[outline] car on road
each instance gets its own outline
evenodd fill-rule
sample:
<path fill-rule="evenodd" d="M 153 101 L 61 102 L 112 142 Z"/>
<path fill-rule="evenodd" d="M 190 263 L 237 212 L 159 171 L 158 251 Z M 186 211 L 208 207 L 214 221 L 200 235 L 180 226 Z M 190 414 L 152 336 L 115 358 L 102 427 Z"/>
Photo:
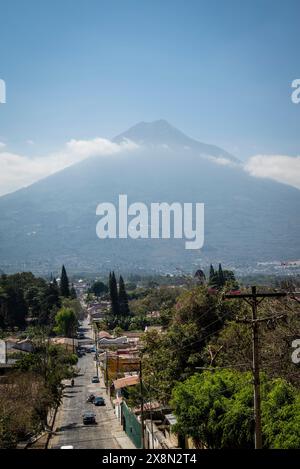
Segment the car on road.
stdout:
<path fill-rule="evenodd" d="M 98 376 L 93 376 L 91 382 L 94 383 L 99 383 L 100 381 Z"/>
<path fill-rule="evenodd" d="M 95 397 L 93 402 L 95 406 L 105 406 L 105 401 L 103 397 Z"/>
<path fill-rule="evenodd" d="M 94 413 L 92 412 L 85 412 L 83 415 L 83 424 L 86 425 L 92 424 L 96 424 L 96 417 Z"/>

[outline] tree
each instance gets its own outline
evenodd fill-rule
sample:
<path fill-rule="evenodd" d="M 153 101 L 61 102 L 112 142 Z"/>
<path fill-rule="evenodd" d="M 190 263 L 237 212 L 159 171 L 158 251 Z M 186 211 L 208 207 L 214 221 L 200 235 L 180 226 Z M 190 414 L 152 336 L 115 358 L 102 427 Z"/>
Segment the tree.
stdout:
<path fill-rule="evenodd" d="M 19 371 L 21 376 L 25 376 L 29 374 L 36 380 L 41 381 L 41 385 L 38 389 L 34 381 L 33 389 L 35 390 L 37 399 L 34 403 L 34 409 L 33 421 L 38 423 L 44 429 L 47 424 L 47 416 L 50 408 L 56 406 L 60 403 L 63 387 L 62 380 L 73 376 L 73 366 L 77 364 L 78 358 L 75 354 L 71 354 L 61 346 L 51 344 L 48 335 L 48 328 L 38 327 L 32 333 L 32 342 L 34 346 L 34 352 L 24 354 L 20 360 L 18 360 L 14 367 Z M 19 402 L 23 402 L 21 397 L 13 402 L 14 407 Z M 15 380 L 13 380 L 13 389 L 15 389 Z M 20 416 L 18 412 L 18 420 L 20 420 Z"/>
<path fill-rule="evenodd" d="M 3 329 L 5 328 L 7 322 L 8 308 L 7 302 L 8 298 L 8 296 L 4 287 L 2 286 L 0 286 L 0 328 Z"/>
<path fill-rule="evenodd" d="M 63 307 L 56 313 L 55 320 L 56 325 L 54 329 L 56 333 L 65 337 L 74 337 L 76 325 L 77 325 L 77 320 L 76 316 L 74 312 L 71 308 Z"/>
<path fill-rule="evenodd" d="M 6 377 L 6 384 L 0 386 L 0 448 L 5 449 L 16 448 L 18 441 L 28 439 L 29 435 L 33 435 L 38 433 L 42 430 L 41 423 L 36 417 L 36 408 L 40 402 L 41 395 L 43 392 L 43 382 L 41 378 L 34 373 L 29 372 L 23 373 L 19 371 L 11 370 Z"/>
<path fill-rule="evenodd" d="M 212 283 L 214 279 L 215 273 L 213 265 L 211 263 L 210 267 L 209 282 L 209 284 L 213 284 Z"/>
<path fill-rule="evenodd" d="M 119 309 L 120 315 L 125 317 L 129 315 L 128 297 L 127 296 L 125 285 L 124 281 L 122 276 L 120 276 L 119 283 Z"/>
<path fill-rule="evenodd" d="M 284 380 L 278 378 L 273 380 L 268 393 L 268 398 L 262 401 L 262 416 L 263 414 L 262 426 L 263 434 L 265 438 L 265 446 L 274 449 L 299 449 L 300 445 L 300 392 Z"/>
<path fill-rule="evenodd" d="M 81 321 L 84 317 L 84 312 L 82 306 L 80 302 L 76 297 L 76 299 L 68 298 L 64 298 L 62 302 L 62 306 L 73 310 L 77 319 L 81 319 Z"/>
<path fill-rule="evenodd" d="M 243 373 L 231 370 L 216 370 L 213 372 L 207 371 L 200 374 L 195 374 L 183 382 L 176 385 L 173 391 L 172 403 L 177 420 L 174 430 L 184 435 L 192 437 L 197 445 L 209 448 L 238 448 L 243 449 L 254 448 L 254 429 L 252 376 L 250 372 Z M 261 378 L 262 402 L 262 418 L 263 440 L 265 448 L 297 448 L 300 444 L 300 393 L 283 379 L 269 380 L 262 373 Z"/>
<path fill-rule="evenodd" d="M 152 334 L 147 332 L 143 338 L 144 353 L 143 358 L 143 374 L 146 381 L 153 375 L 154 382 L 153 386 L 159 391 L 155 397 L 168 403 L 172 389 L 177 382 L 185 379 L 194 373 L 195 367 L 204 365 L 203 352 L 209 342 L 222 331 L 226 322 L 236 315 L 239 307 L 235 302 L 225 302 L 221 300 L 220 295 L 210 295 L 205 286 L 199 286 L 183 293 L 178 297 L 177 302 L 173 308 L 170 322 L 167 331 L 163 334 Z"/>
<path fill-rule="evenodd" d="M 65 267 L 63 264 L 62 269 L 60 281 L 60 290 L 61 296 L 65 297 L 69 297 L 70 295 L 69 280 L 66 271 Z"/>
<path fill-rule="evenodd" d="M 24 328 L 25 324 L 25 320 L 28 313 L 27 305 L 24 298 L 24 294 L 22 290 L 16 286 L 7 286 L 6 292 L 8 296 L 7 303 L 7 327 L 13 327 Z"/>
<path fill-rule="evenodd" d="M 229 270 L 223 270 L 221 263 L 220 263 L 217 271 L 214 270 L 213 265 L 210 266 L 210 270 L 209 283 L 210 286 L 217 289 L 222 289 L 225 285 L 230 288 L 235 289 L 239 288 L 233 271 Z"/>
<path fill-rule="evenodd" d="M 45 289 L 42 301 L 42 306 L 50 315 L 53 310 L 53 309 L 57 309 L 60 308 L 61 304 L 61 299 L 59 293 L 60 293 L 59 288 L 56 281 L 55 282 L 53 281 L 47 285 L 46 289 Z"/>
<path fill-rule="evenodd" d="M 41 313 L 41 289 L 40 289 L 36 286 L 30 286 L 27 290 L 24 295 L 24 298 L 27 304 L 29 312 L 30 317 L 35 318 L 39 317 Z"/>
<path fill-rule="evenodd" d="M 74 286 L 73 283 L 70 290 L 70 297 L 71 299 L 75 299 L 77 298 L 77 294 Z"/>
<path fill-rule="evenodd" d="M 95 281 L 89 290 L 90 293 L 92 293 L 98 298 L 103 294 L 107 293 L 108 289 L 106 285 L 103 282 L 99 281 Z"/>
<path fill-rule="evenodd" d="M 275 314 L 285 314 L 283 319 L 276 321 L 270 321 L 260 324 L 260 361 L 262 368 L 270 379 L 275 378 L 280 376 L 292 384 L 296 385 L 300 378 L 300 369 L 292 362 L 291 357 L 292 350 L 291 345 L 292 341 L 298 337 L 297 331 L 300 331 L 300 320 L 297 303 L 291 299 L 287 300 L 283 303 L 275 299 L 263 302 L 260 307 L 258 313 L 258 317 L 269 317 Z M 239 368 L 240 372 L 251 368 L 252 360 L 252 331 L 249 325 L 234 321 L 229 321 L 217 337 L 211 337 L 209 345 L 213 352 L 221 349 L 216 358 L 215 363 L 216 366 L 230 366 L 231 363 L 240 364 Z M 250 306 L 245 301 L 239 304 L 239 317 L 249 317 L 251 314 Z M 205 357 L 206 364 L 209 364 L 209 357 L 206 352 Z M 234 301 L 226 300 L 228 305 Z"/>
<path fill-rule="evenodd" d="M 112 316 L 119 316 L 119 301 L 117 284 L 115 274 L 116 273 L 112 272 L 109 277 L 109 289 L 111 305 L 111 312 Z"/>
<path fill-rule="evenodd" d="M 222 267 L 221 263 L 219 263 L 218 274 L 218 286 L 222 288 L 225 284 L 225 280 Z"/>
<path fill-rule="evenodd" d="M 8 276 L 2 275 L 0 279 L 0 326 L 4 329 L 16 327 L 23 328 L 27 325 L 25 319 L 29 316 L 32 321 L 41 325 L 45 324 L 50 324 L 54 309 L 60 308 L 60 300 L 58 287 L 54 282 L 49 284 L 43 279 L 36 277 L 31 272 L 25 272 Z"/>
<path fill-rule="evenodd" d="M 250 374 L 244 374 L 225 370 L 213 372 L 206 372 L 195 374 L 183 382 L 176 385 L 173 391 L 172 403 L 177 420 L 176 431 L 183 435 L 193 438 L 197 446 L 213 449 L 226 448 L 252 448 L 254 428 L 252 405 L 253 394 Z"/>

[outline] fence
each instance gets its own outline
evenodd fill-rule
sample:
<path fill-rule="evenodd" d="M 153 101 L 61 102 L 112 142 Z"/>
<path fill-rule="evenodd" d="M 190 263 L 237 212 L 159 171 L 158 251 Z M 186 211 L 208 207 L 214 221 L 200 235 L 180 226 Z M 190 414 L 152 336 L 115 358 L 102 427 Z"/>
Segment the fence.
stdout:
<path fill-rule="evenodd" d="M 122 425 L 124 430 L 128 436 L 137 448 L 141 448 L 142 446 L 141 431 L 141 424 L 127 406 L 125 402 L 122 402 L 121 408 L 122 410 Z"/>

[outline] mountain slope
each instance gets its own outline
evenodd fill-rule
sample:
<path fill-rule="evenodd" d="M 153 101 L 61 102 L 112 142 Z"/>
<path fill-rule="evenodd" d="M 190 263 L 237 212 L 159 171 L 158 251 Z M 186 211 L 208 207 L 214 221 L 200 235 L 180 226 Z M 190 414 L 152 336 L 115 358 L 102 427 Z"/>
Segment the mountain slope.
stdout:
<path fill-rule="evenodd" d="M 189 137 L 171 125 L 165 120 L 161 119 L 153 122 L 141 122 L 135 125 L 123 133 L 115 137 L 114 141 L 118 143 L 125 139 L 132 140 L 137 143 L 152 148 L 160 145 L 162 148 L 176 150 L 190 150 L 196 153 L 200 156 L 218 158 L 224 158 L 230 161 L 238 162 L 237 158 L 217 146 L 199 142 Z"/>
<path fill-rule="evenodd" d="M 167 147 L 163 147 L 165 125 L 156 123 L 143 132 L 143 124 L 115 139 L 130 138 L 140 144 L 139 149 L 129 153 L 124 153 L 108 158 L 94 157 L 66 169 L 26 188 L 0 198 L 0 269 L 8 271 L 22 268 L 49 271 L 65 263 L 71 270 L 82 271 L 86 270 L 97 271 L 118 267 L 132 271 L 157 269 L 165 271 L 179 267 L 187 270 L 194 263 L 219 262 L 242 264 L 259 261 L 300 258 L 299 241 L 299 231 L 300 191 L 271 181 L 254 178 L 245 173 L 238 164 L 222 165 L 215 162 L 215 155 L 199 157 L 199 151 L 181 144 L 184 135 L 175 129 L 166 142 Z M 102 202 L 114 202 L 117 206 L 119 194 L 127 194 L 129 203 L 142 201 L 148 205 L 152 202 L 205 202 L 205 244 L 201 251 L 189 251 L 184 249 L 184 240 L 157 240 L 145 239 L 99 240 L 96 235 L 96 206 Z"/>

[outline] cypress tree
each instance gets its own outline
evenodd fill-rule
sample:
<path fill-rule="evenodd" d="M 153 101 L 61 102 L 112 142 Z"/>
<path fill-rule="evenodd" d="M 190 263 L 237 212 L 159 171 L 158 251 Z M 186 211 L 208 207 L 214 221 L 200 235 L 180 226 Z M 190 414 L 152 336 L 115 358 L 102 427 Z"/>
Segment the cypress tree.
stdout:
<path fill-rule="evenodd" d="M 128 297 L 127 294 L 124 281 L 122 276 L 120 276 L 119 283 L 119 307 L 120 315 L 124 316 L 124 317 L 129 315 Z"/>
<path fill-rule="evenodd" d="M 212 284 L 214 282 L 215 278 L 215 273 L 213 265 L 211 263 L 210 267 L 209 280 L 209 284 Z"/>
<path fill-rule="evenodd" d="M 111 305 L 111 312 L 113 316 L 118 316 L 119 314 L 119 301 L 117 284 L 115 274 L 116 273 L 112 272 L 109 277 L 109 289 Z"/>
<path fill-rule="evenodd" d="M 224 274 L 222 268 L 221 263 L 219 264 L 218 277 L 218 283 L 220 287 L 223 287 L 225 285 L 225 281 Z"/>
<path fill-rule="evenodd" d="M 65 297 L 69 297 L 70 295 L 69 280 L 66 271 L 65 267 L 63 264 L 62 269 L 60 283 L 60 290 L 61 296 Z"/>

